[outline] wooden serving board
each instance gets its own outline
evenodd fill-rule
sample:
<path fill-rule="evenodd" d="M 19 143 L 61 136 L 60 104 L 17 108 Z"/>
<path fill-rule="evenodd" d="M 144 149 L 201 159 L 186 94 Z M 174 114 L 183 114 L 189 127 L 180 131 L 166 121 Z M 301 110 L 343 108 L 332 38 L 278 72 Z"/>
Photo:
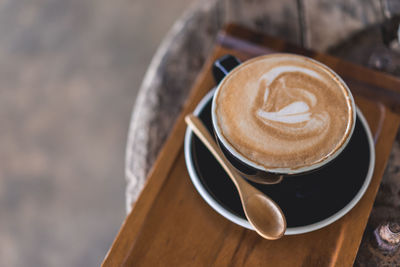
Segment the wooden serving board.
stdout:
<path fill-rule="evenodd" d="M 173 129 L 149 175 L 147 183 L 132 211 L 125 220 L 113 244 L 103 262 L 103 266 L 263 266 L 351 266 L 354 261 L 391 149 L 400 121 L 399 111 L 400 87 L 400 80 L 394 77 L 352 64 L 331 56 L 312 52 L 287 44 L 283 41 L 262 35 L 234 25 L 228 25 L 218 38 L 217 44 L 200 74 L 182 111 Z M 238 226 L 219 215 L 200 197 L 191 182 L 185 164 L 183 150 L 183 141 L 186 128 L 184 116 L 193 111 L 198 102 L 214 85 L 210 69 L 214 60 L 228 52 L 244 60 L 258 55 L 280 51 L 307 55 L 324 63 L 333 69 L 346 81 L 354 95 L 358 105 L 367 119 L 374 137 L 376 152 L 376 162 L 374 174 L 370 186 L 358 204 L 346 215 L 334 223 L 322 229 L 310 233 L 285 237 L 275 241 L 264 240 L 254 232 Z"/>

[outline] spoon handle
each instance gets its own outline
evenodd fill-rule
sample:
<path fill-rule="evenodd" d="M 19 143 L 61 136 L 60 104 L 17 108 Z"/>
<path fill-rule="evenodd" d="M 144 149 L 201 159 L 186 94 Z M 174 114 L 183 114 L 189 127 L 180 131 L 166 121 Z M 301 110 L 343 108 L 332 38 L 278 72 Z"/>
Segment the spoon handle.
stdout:
<path fill-rule="evenodd" d="M 192 130 L 196 135 L 206 146 L 209 150 L 214 156 L 228 174 L 228 175 L 236 185 L 240 184 L 242 179 L 236 176 L 237 174 L 231 168 L 225 157 L 213 138 L 198 117 L 197 117 L 192 114 L 185 116 L 186 123 L 190 126 Z"/>

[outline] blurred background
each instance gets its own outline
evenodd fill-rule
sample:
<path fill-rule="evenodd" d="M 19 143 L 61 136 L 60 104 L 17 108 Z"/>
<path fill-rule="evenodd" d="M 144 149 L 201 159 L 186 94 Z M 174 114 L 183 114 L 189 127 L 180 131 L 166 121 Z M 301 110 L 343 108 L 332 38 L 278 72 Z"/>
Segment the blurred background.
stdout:
<path fill-rule="evenodd" d="M 125 216 L 125 189 L 124 168 L 125 146 L 131 113 L 137 91 L 150 61 L 158 45 L 173 23 L 193 1 L 177 0 L 164 1 L 150 0 L 68 0 L 5 0 L 0 5 L 0 200 L 0 266 L 95 266 L 101 263 Z"/>

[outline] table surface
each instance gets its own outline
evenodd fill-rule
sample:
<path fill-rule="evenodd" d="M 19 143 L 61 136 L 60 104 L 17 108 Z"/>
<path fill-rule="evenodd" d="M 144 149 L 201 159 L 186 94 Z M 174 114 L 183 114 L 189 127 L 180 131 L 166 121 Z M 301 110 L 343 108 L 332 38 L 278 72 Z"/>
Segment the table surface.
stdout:
<path fill-rule="evenodd" d="M 236 263 L 249 259 L 254 262 L 264 259 L 259 253 L 271 250 L 270 241 L 261 240 L 256 234 L 232 224 L 213 212 L 197 195 L 189 181 L 181 150 L 184 130 L 183 115 L 190 111 L 213 83 L 209 71 L 210 65 L 209 61 L 194 88 L 188 101 L 160 155 L 151 173 L 147 184 L 136 204 L 132 213 L 128 216 L 104 262 L 105 266 L 124 263 L 146 264 L 194 262 L 198 264 L 211 263 L 230 263 L 232 259 Z M 397 101 L 384 92 L 398 92 L 400 82 L 392 77 L 365 69 L 321 54 L 302 51 L 279 40 L 269 38 L 263 39 L 258 35 L 250 32 L 240 31 L 241 36 L 249 40 L 266 42 L 279 50 L 294 52 L 303 52 L 331 66 L 346 80 L 350 72 L 354 82 L 351 86 L 357 94 L 365 93 L 355 99 L 366 116 L 377 139 L 377 154 L 376 169 L 372 183 L 362 200 L 351 212 L 342 219 L 326 228 L 300 237 L 286 237 L 274 243 L 274 247 L 282 245 L 287 247 L 300 241 L 301 248 L 294 246 L 291 253 L 302 258 L 296 258 L 296 262 L 328 262 L 336 264 L 353 262 L 375 197 L 399 122 L 399 117 L 396 113 Z M 245 49 L 243 51 L 233 50 L 232 41 L 215 51 L 213 58 L 227 52 L 231 52 L 243 58 L 255 55 L 248 52 L 254 51 L 254 47 L 239 45 Z M 309 249 L 318 249 L 322 247 L 326 248 L 322 254 L 311 255 Z M 321 234 L 325 235 L 323 244 L 316 243 L 316 238 L 321 239 Z M 282 264 L 279 252 L 273 260 Z M 344 238 L 345 233 L 350 234 L 355 238 Z M 380 103 L 366 99 L 371 96 Z M 385 89 L 377 94 L 377 88 Z M 227 38 L 220 38 L 220 44 Z M 353 227 L 348 228 L 351 221 Z M 291 260 L 285 260 L 289 265 Z M 259 54 L 263 50 L 257 50 Z M 359 226 L 353 229 L 355 224 Z"/>

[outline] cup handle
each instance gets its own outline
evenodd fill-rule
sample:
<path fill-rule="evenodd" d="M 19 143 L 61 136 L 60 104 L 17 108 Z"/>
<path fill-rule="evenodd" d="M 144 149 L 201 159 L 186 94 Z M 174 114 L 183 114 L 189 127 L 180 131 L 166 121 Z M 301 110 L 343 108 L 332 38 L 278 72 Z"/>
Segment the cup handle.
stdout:
<path fill-rule="evenodd" d="M 240 60 L 235 57 L 231 55 L 228 54 L 221 57 L 214 62 L 212 69 L 213 76 L 216 83 L 217 84 L 219 84 L 224 77 L 233 69 L 239 65 L 241 64 Z"/>

